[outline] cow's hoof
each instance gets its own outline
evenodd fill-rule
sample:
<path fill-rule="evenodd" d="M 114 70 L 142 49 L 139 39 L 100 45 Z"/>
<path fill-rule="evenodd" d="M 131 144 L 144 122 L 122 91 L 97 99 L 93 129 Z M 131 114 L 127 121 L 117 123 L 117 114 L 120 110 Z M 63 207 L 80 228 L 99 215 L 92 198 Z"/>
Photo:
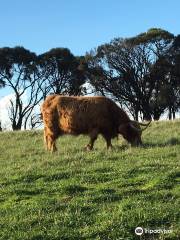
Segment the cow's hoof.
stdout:
<path fill-rule="evenodd" d="M 107 147 L 108 152 L 109 151 L 111 151 L 115 148 L 111 145 Z"/>
<path fill-rule="evenodd" d="M 85 146 L 84 150 L 87 151 L 92 151 L 92 147 L 90 145 L 86 145 L 88 146 Z"/>

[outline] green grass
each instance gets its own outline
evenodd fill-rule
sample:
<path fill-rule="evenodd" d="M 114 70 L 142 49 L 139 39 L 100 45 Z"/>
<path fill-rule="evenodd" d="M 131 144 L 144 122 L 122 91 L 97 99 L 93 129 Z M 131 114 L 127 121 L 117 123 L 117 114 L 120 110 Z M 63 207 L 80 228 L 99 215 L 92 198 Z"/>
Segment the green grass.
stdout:
<path fill-rule="evenodd" d="M 95 149 L 91 152 L 86 152 L 82 149 L 87 143 L 89 137 L 83 136 L 74 137 L 70 136 L 63 136 L 57 141 L 58 152 L 54 154 L 46 152 L 43 145 L 42 131 L 10 132 L 0 133 L 0 239 L 34 240 L 61 239 L 73 240 L 90 239 L 94 240 L 99 239 L 110 240 L 127 239 L 180 239 L 179 224 L 179 193 L 178 182 L 180 178 L 179 167 L 180 157 L 180 121 L 172 122 L 154 122 L 143 134 L 144 147 L 138 148 L 132 148 L 121 138 L 113 140 L 114 149 L 110 151 L 106 150 L 105 141 L 100 136 L 95 145 Z M 168 234 L 145 234 L 140 237 L 135 235 L 134 231 L 137 226 L 152 229 L 160 229 L 173 230 Z"/>

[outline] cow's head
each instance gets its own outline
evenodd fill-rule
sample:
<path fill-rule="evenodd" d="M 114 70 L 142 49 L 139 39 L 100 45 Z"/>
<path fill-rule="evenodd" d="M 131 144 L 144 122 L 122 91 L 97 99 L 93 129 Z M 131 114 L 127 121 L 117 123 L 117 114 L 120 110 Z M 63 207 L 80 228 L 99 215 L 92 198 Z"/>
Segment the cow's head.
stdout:
<path fill-rule="evenodd" d="M 151 122 L 150 120 L 150 122 L 146 124 L 144 123 L 140 123 L 136 121 L 131 121 L 127 123 L 125 123 L 120 125 L 118 131 L 119 129 L 119 132 L 131 145 L 136 146 L 141 145 L 142 143 L 141 136 L 143 131 L 148 127 Z M 145 128 L 143 129 L 141 129 L 141 126 L 145 126 Z"/>

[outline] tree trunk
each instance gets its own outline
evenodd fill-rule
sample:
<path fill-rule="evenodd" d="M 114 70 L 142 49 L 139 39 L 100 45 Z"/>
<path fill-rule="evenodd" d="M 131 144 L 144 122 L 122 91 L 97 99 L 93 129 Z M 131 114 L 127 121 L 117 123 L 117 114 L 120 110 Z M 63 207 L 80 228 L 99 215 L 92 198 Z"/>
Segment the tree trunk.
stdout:
<path fill-rule="evenodd" d="M 12 125 L 13 132 L 14 131 L 21 130 L 21 126 L 17 125 Z"/>
<path fill-rule="evenodd" d="M 154 120 L 157 121 L 159 120 L 160 116 L 159 114 L 155 113 L 153 117 Z"/>
<path fill-rule="evenodd" d="M 148 112 L 143 112 L 143 120 L 150 121 L 152 118 L 150 113 Z"/>
<path fill-rule="evenodd" d="M 168 116 L 169 120 L 172 120 L 172 114 L 171 107 L 169 107 L 169 112 Z"/>
<path fill-rule="evenodd" d="M 134 120 L 138 121 L 138 111 L 134 110 L 132 111 L 132 115 L 134 119 Z"/>
<path fill-rule="evenodd" d="M 22 124 L 22 119 L 19 119 L 17 123 L 14 121 L 13 122 L 12 127 L 13 131 L 21 130 Z"/>
<path fill-rule="evenodd" d="M 173 106 L 172 111 L 172 115 L 174 121 L 176 117 L 175 111 Z"/>
<path fill-rule="evenodd" d="M 138 121 L 138 110 L 135 110 L 135 120 Z"/>

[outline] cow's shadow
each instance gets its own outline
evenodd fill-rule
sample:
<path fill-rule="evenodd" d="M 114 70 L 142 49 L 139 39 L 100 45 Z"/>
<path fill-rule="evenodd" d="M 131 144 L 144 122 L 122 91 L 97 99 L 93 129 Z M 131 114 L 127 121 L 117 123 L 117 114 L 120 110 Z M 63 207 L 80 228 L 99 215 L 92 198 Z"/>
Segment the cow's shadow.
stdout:
<path fill-rule="evenodd" d="M 158 143 L 156 142 L 146 142 L 139 146 L 133 146 L 133 148 L 145 148 L 145 149 L 157 147 L 162 147 L 171 146 L 180 145 L 180 139 L 176 138 L 175 139 L 174 137 L 169 139 L 165 142 Z M 116 144 L 118 143 L 114 144 L 112 150 L 119 151 L 123 151 L 127 150 L 130 146 L 131 145 L 127 143 L 122 145 L 118 145 Z"/>
<path fill-rule="evenodd" d="M 180 139 L 176 138 L 171 138 L 166 141 L 167 142 L 158 143 L 154 142 L 156 143 L 150 142 L 151 143 L 146 142 L 148 143 L 143 143 L 141 147 L 144 148 L 160 147 L 172 146 L 179 145 L 180 145 Z"/>

